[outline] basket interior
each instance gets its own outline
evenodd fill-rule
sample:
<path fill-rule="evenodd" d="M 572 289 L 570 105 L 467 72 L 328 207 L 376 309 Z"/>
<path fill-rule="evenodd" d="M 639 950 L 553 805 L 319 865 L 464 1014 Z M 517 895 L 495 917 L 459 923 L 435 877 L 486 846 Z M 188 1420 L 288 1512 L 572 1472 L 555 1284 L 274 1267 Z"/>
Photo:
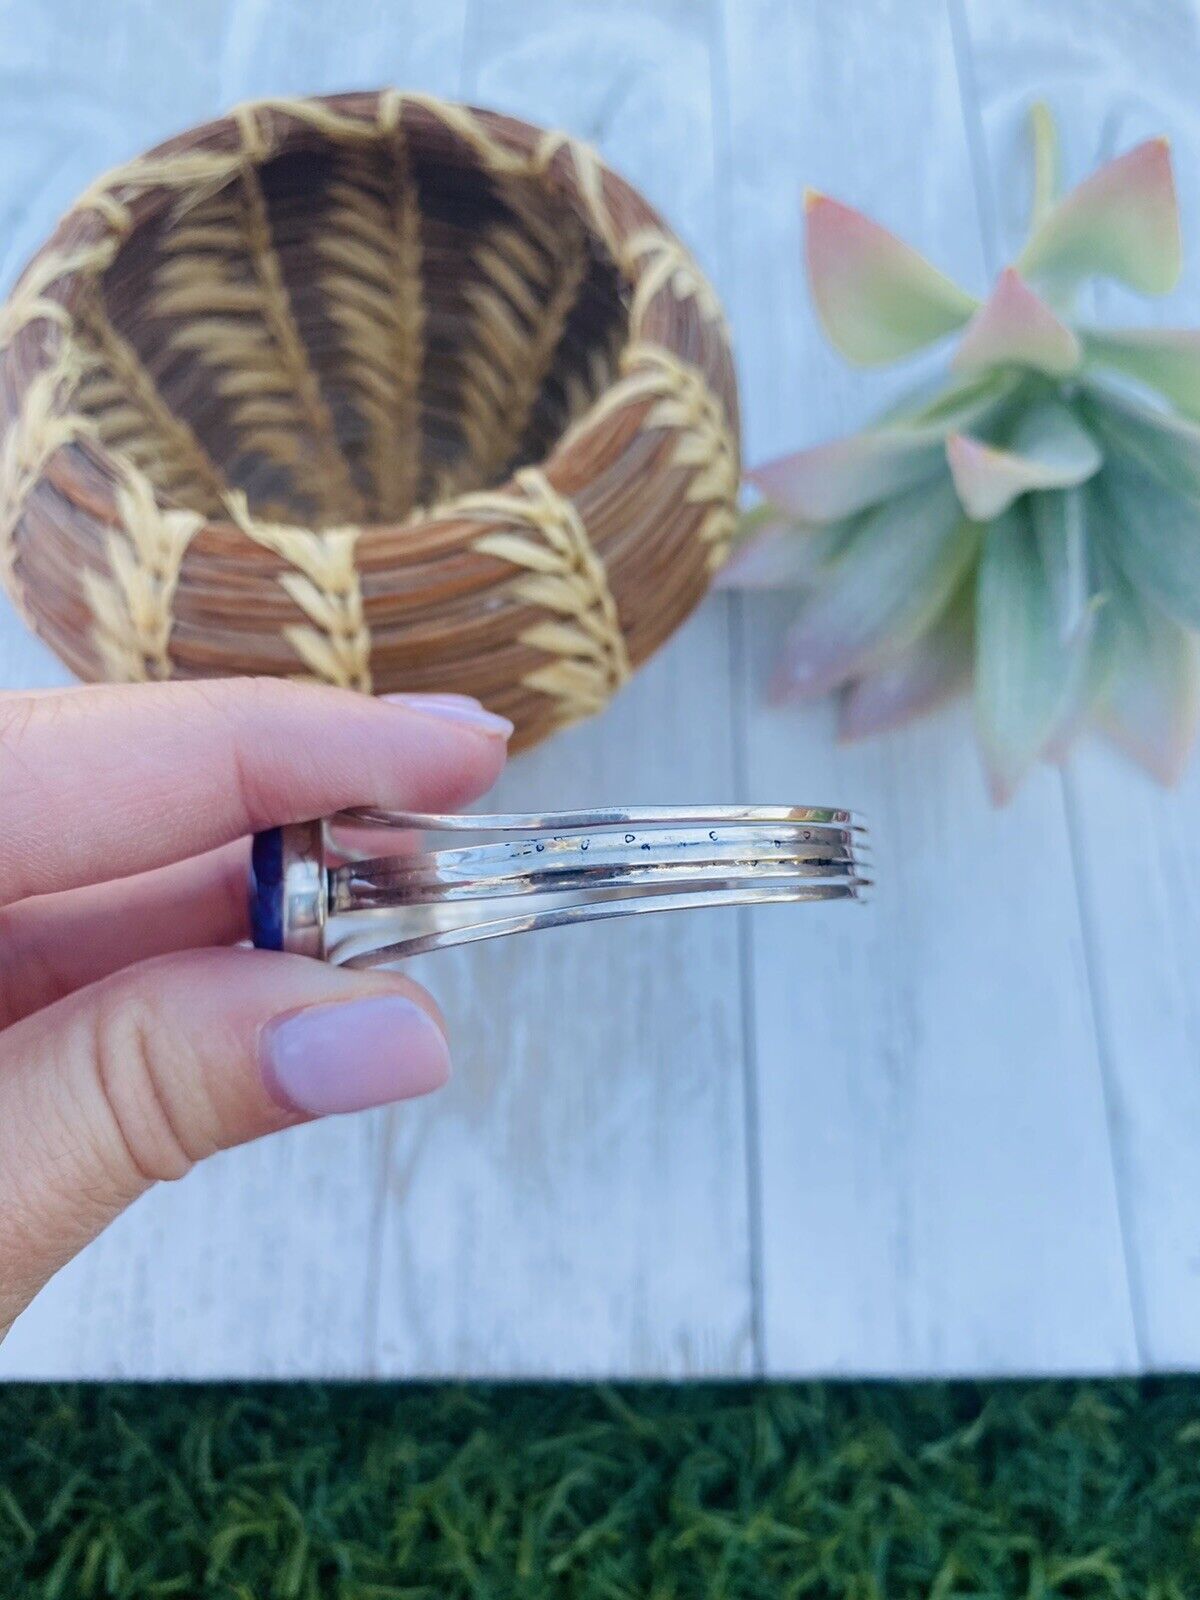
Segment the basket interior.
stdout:
<path fill-rule="evenodd" d="M 611 381 L 628 324 L 620 275 L 602 247 L 563 200 L 536 178 L 497 178 L 462 160 L 382 142 L 349 150 L 327 146 L 286 151 L 214 192 L 185 195 L 139 221 L 79 312 L 86 373 L 78 398 L 108 444 L 129 451 L 165 498 L 208 515 L 224 516 L 227 491 L 240 488 L 258 516 L 319 526 L 401 520 L 417 508 L 502 481 L 518 466 L 544 458 L 565 429 Z"/>

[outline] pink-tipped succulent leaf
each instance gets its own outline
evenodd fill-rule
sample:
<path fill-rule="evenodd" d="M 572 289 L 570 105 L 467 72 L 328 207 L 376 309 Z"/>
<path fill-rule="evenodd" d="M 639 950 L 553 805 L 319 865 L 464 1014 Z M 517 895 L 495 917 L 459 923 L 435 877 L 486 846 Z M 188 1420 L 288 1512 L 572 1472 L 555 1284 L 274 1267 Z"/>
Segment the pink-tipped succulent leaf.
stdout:
<path fill-rule="evenodd" d="M 1024 281 L 1013 267 L 1002 272 L 990 298 L 974 317 L 957 346 L 952 363 L 956 370 L 968 372 L 1014 365 L 1040 371 L 1056 378 L 1076 371 L 1082 362 L 1082 348 L 1078 337 Z"/>
<path fill-rule="evenodd" d="M 776 506 L 805 522 L 820 523 L 843 519 L 939 475 L 944 466 L 944 442 L 948 428 L 968 429 L 985 424 L 1007 394 L 1007 385 L 1003 381 L 966 386 L 941 397 L 934 407 L 910 408 L 876 428 L 785 456 L 747 474 L 748 480 Z"/>
<path fill-rule="evenodd" d="M 806 261 L 811 292 L 825 332 L 836 348 L 851 361 L 866 365 L 886 363 L 913 352 L 962 327 L 975 310 L 977 302 L 892 233 L 859 212 L 825 196 L 810 192 L 806 197 Z"/>
<path fill-rule="evenodd" d="M 1175 286 L 1183 264 L 1177 202 L 1167 140 L 1151 139 L 1100 168 L 1052 208 L 1034 230 L 1017 264 L 1028 278 L 1064 292 L 1091 276 L 1110 277 L 1144 293 L 1163 294 Z"/>
<path fill-rule="evenodd" d="M 1062 489 L 1082 484 L 1099 469 L 1103 460 L 1099 447 L 1066 406 L 1050 401 L 1023 415 L 1007 448 L 988 444 L 961 434 L 950 435 L 945 448 L 954 484 L 967 515 L 978 521 L 988 521 L 1002 514 L 1017 498 L 1033 490 Z"/>

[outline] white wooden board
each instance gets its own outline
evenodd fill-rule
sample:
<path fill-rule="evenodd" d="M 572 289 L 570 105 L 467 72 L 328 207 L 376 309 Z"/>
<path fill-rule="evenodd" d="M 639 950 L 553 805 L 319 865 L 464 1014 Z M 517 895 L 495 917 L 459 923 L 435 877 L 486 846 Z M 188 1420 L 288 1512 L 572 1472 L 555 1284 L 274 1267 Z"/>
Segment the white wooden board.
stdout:
<path fill-rule="evenodd" d="M 744 687 L 748 783 L 755 793 L 820 794 L 866 811 L 878 845 L 878 898 L 863 918 L 790 918 L 773 937 L 761 919 L 753 941 L 761 1123 L 765 1358 L 771 1370 L 885 1372 L 1057 1370 L 1131 1366 L 1136 1354 L 1068 840 L 1058 783 L 1041 775 L 1000 815 L 985 800 L 966 716 L 956 713 L 857 749 L 834 746 L 831 709 L 781 710 L 764 705 L 763 690 L 788 607 L 754 602 Z M 803 294 L 797 188 L 806 183 L 868 210 L 966 282 L 982 288 L 985 275 L 950 17 L 938 4 L 814 9 L 729 2 L 732 212 L 755 222 L 733 228 L 739 264 L 733 299 L 735 334 L 751 382 L 748 451 L 752 459 L 860 424 L 878 402 L 879 380 L 853 375 L 824 348 Z"/>
<path fill-rule="evenodd" d="M 1141 1360 L 1151 1368 L 1195 1367 L 1200 1360 L 1200 1011 L 1200 778 L 1194 765 L 1177 793 L 1163 793 L 1104 748 L 1084 750 L 1066 776 L 1065 791 L 1087 936 L 1087 954 Z M 1103 320 L 1195 325 L 1200 317 L 1200 13 L 1184 0 L 1113 7 L 1100 0 L 1077 0 L 1069 7 L 1039 8 L 1021 21 L 1001 4 L 967 8 L 964 36 L 971 64 L 980 147 L 986 159 L 995 237 L 1003 254 L 1020 238 L 1027 195 L 1014 180 L 1024 155 L 1023 121 L 1032 90 L 1049 98 L 1060 117 L 1066 173 L 1075 180 L 1098 162 L 1154 134 L 1170 136 L 1183 218 L 1186 269 L 1180 290 L 1158 304 L 1107 289 L 1095 307 Z"/>
<path fill-rule="evenodd" d="M 626 800 L 827 799 L 870 814 L 880 887 L 870 908 L 774 908 L 566 931 L 429 961 L 423 972 L 454 1021 L 458 1078 L 431 1103 L 311 1128 L 226 1156 L 141 1202 L 41 1296 L 0 1349 L 0 1376 L 636 1375 L 1092 1371 L 1200 1364 L 1200 1007 L 1192 979 L 1200 913 L 1196 778 L 1165 798 L 1100 751 L 1088 751 L 1065 782 L 1046 770 L 1001 814 L 985 802 L 964 709 L 859 750 L 835 747 L 829 707 L 784 712 L 764 705 L 763 685 L 789 611 L 781 599 L 711 602 L 600 720 L 515 763 L 499 794 L 514 809 Z M 738 346 L 750 460 L 860 425 L 896 380 L 852 373 L 825 347 L 807 306 L 800 260 L 800 192 L 807 183 L 866 208 L 977 290 L 1013 247 L 1020 113 L 1036 93 L 1050 94 L 1063 117 L 1071 172 L 1160 127 L 1173 134 L 1192 252 L 1181 313 L 1200 321 L 1200 130 L 1193 107 L 1198 20 L 1191 4 L 979 0 L 774 0 L 416 0 L 351 7 L 342 0 L 215 0 L 174 8 L 72 0 L 0 15 L 0 200 L 7 276 L 96 169 L 243 97 L 385 83 L 461 95 L 584 135 L 646 192 L 694 245 L 726 297 Z M 65 681 L 62 670 L 7 609 L 0 613 L 0 683 L 12 687 Z"/>

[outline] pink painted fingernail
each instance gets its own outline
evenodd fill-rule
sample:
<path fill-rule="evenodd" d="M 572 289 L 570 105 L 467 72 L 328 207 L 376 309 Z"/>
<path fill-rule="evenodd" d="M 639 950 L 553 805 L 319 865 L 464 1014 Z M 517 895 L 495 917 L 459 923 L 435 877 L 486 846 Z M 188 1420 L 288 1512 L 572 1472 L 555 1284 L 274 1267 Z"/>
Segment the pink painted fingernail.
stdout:
<path fill-rule="evenodd" d="M 513 724 L 509 719 L 487 711 L 477 699 L 469 696 L 446 693 L 399 693 L 380 696 L 387 702 L 400 705 L 417 713 L 469 725 L 488 735 L 507 739 L 513 733 Z"/>
<path fill-rule="evenodd" d="M 383 994 L 347 1001 L 313 1005 L 272 1020 L 261 1032 L 259 1054 L 263 1079 L 272 1098 L 289 1110 L 320 1116 L 350 1112 L 426 1094 L 444 1085 L 450 1070 L 448 1045 L 444 1033 L 428 1012 L 404 995 Z"/>

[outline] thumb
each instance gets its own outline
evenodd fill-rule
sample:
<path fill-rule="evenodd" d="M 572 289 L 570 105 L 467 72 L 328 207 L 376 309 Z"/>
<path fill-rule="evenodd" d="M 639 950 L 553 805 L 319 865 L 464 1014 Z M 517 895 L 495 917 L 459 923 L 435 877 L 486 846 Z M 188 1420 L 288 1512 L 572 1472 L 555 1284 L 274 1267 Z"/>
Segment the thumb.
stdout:
<path fill-rule="evenodd" d="M 428 994 L 393 974 L 350 972 L 303 958 L 242 949 L 197 951 L 148 961 L 75 993 L 0 1033 L 0 1337 L 45 1281 L 140 1193 L 156 1181 L 178 1178 L 209 1154 L 319 1115 L 356 1110 L 429 1092 L 446 1081 L 450 1060 L 440 1015 Z"/>

